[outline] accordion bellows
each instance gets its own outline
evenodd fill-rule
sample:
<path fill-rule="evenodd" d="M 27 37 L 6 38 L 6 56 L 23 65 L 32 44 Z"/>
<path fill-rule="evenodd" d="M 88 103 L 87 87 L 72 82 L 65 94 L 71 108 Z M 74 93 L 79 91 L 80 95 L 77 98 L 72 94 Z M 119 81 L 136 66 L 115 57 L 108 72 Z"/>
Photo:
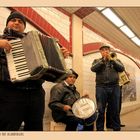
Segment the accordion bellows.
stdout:
<path fill-rule="evenodd" d="M 36 31 L 29 31 L 26 36 L 21 39 L 18 38 L 14 40 L 12 40 L 8 41 L 12 44 L 12 48 L 11 52 L 6 54 L 9 72 L 10 78 L 12 82 L 17 82 L 24 81 L 29 79 L 33 79 L 32 80 L 41 78 L 47 81 L 55 82 L 59 82 L 64 79 L 66 72 L 66 67 L 64 58 L 59 45 L 54 38 L 41 34 Z"/>

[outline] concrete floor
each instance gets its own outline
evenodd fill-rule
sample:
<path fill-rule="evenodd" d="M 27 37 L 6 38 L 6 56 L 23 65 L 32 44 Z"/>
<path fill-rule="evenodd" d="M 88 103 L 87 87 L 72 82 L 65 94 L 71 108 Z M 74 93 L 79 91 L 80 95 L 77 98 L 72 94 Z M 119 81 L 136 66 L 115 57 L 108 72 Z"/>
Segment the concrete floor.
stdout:
<path fill-rule="evenodd" d="M 127 132 L 134 131 L 132 132 L 136 131 L 140 131 L 140 109 L 138 109 L 136 110 L 121 116 L 121 123 L 125 125 L 125 127 L 121 127 L 121 131 L 129 131 Z M 106 129 L 106 131 L 112 131 L 112 129 Z"/>
<path fill-rule="evenodd" d="M 125 124 L 126 126 L 121 128 L 122 131 L 140 131 L 140 109 L 136 109 L 138 110 L 132 111 L 132 112 L 125 115 L 123 115 L 121 116 L 121 120 L 122 124 Z"/>

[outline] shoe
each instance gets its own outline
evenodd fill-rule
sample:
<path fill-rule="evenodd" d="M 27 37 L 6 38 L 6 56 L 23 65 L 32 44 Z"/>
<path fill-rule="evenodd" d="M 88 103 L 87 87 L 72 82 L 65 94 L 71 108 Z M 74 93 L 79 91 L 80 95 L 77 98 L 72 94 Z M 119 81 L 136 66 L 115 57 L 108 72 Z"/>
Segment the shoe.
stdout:
<path fill-rule="evenodd" d="M 120 123 L 120 127 L 125 127 L 125 125 L 121 124 Z"/>

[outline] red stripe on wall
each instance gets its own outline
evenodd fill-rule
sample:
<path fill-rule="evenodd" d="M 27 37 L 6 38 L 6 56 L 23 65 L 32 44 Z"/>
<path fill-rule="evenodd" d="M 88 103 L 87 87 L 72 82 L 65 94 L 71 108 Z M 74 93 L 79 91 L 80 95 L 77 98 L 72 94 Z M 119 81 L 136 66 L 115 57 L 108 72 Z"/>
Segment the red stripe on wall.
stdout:
<path fill-rule="evenodd" d="M 84 54 L 88 54 L 89 52 L 98 51 L 99 49 L 103 44 L 102 42 L 94 42 L 96 43 L 92 43 L 84 44 L 83 50 Z"/>

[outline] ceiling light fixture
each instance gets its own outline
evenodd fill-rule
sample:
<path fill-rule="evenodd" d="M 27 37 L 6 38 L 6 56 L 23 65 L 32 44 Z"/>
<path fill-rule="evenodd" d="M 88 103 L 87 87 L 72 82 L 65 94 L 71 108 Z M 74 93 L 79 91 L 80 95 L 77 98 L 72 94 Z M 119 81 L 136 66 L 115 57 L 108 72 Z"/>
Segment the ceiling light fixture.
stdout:
<path fill-rule="evenodd" d="M 110 8 L 106 8 L 106 9 L 101 12 L 101 13 L 107 17 L 112 23 L 113 21 L 113 25 L 114 24 L 118 27 L 120 27 L 124 25 L 124 24 L 121 20 Z"/>
<path fill-rule="evenodd" d="M 139 38 L 135 36 L 136 37 L 131 38 L 131 40 L 139 46 L 140 46 L 140 39 Z"/>
<path fill-rule="evenodd" d="M 124 24 L 123 20 L 122 20 L 117 16 L 118 15 L 114 13 L 116 12 L 114 12 L 109 8 L 101 7 L 97 7 L 98 10 L 101 11 L 102 14 L 107 18 L 115 25 L 127 36 L 132 40 L 130 41 L 132 41 L 139 46 L 140 46 L 140 39 L 137 37 L 136 36 L 134 32 L 126 25 Z"/>
<path fill-rule="evenodd" d="M 124 25 L 125 26 L 120 27 L 121 31 L 123 32 L 130 38 L 134 37 L 135 35 L 128 26 Z"/>

